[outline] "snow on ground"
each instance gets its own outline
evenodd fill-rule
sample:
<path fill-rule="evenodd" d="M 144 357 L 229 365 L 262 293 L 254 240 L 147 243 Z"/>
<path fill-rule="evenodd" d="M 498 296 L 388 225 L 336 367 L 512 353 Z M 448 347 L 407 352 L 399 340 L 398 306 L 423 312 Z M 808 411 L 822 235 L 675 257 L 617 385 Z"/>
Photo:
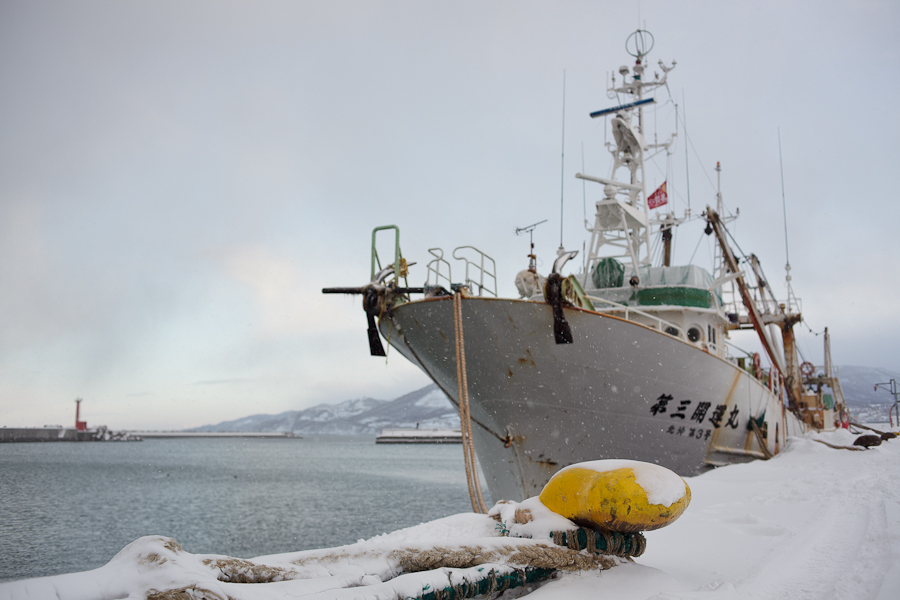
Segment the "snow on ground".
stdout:
<path fill-rule="evenodd" d="M 528 599 L 579 598 L 628 600 L 647 599 L 823 599 L 884 600 L 900 598 L 900 437 L 864 452 L 832 449 L 813 440 L 819 439 L 837 445 L 851 445 L 856 436 L 844 431 L 791 439 L 787 450 L 773 459 L 721 468 L 687 480 L 692 490 L 692 503 L 680 519 L 667 528 L 646 533 L 647 549 L 644 555 L 625 565 L 597 574 L 568 574 L 531 594 Z"/>
<path fill-rule="evenodd" d="M 669 527 L 647 533 L 647 551 L 633 562 L 618 560 L 607 569 L 563 573 L 528 595 L 530 600 L 578 598 L 629 600 L 827 599 L 882 600 L 900 598 L 900 438 L 866 451 L 837 450 L 816 441 L 850 447 L 856 436 L 844 431 L 792 438 L 786 450 L 772 460 L 725 467 L 688 480 L 693 500 L 683 516 Z M 248 562 L 226 557 L 193 555 L 158 536 L 141 538 L 124 549 L 109 564 L 94 571 L 0 584 L 0 599 L 35 598 L 145 598 L 149 589 L 164 590 L 193 585 L 233 598 L 393 598 L 415 596 L 426 585 L 437 587 L 480 572 L 478 567 L 436 570 L 397 576 L 404 559 L 433 547 L 479 548 L 500 557 L 497 564 L 515 564 L 510 553 L 540 541 L 498 537 L 497 523 L 484 516 L 464 513 L 339 548 L 260 557 Z M 241 573 L 274 582 L 262 584 L 233 583 Z M 223 581 L 223 574 L 230 574 L 233 582 Z"/>

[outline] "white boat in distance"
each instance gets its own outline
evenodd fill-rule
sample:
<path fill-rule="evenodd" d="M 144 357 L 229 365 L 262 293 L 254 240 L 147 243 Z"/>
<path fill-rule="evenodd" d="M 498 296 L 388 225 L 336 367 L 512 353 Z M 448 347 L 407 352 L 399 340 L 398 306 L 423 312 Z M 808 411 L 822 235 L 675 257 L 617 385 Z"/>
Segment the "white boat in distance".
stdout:
<path fill-rule="evenodd" d="M 644 162 L 673 146 L 674 134 L 665 142 L 648 142 L 644 135 L 644 108 L 656 101 L 646 95 L 665 84 L 674 64 L 657 63 L 663 75 L 645 81 L 645 59 L 654 38 L 640 29 L 625 42 L 635 64 L 619 68 L 620 82 L 613 76 L 608 95 L 617 105 L 591 114 L 591 118 L 608 118 L 615 142 L 607 145 L 614 158 L 608 178 L 580 173 L 575 177 L 602 185 L 604 198 L 598 201 L 586 257 L 578 274 L 564 276 L 565 264 L 578 253 L 561 250 L 547 278 L 537 275 L 533 244 L 529 268 L 516 275 L 521 298 L 497 298 L 494 260 L 469 245 L 453 250 L 453 257 L 464 262 L 465 278 L 456 284 L 441 250 L 432 248 L 423 287 L 408 287 L 408 262 L 401 256 L 397 226 L 377 227 L 373 232 L 371 283 L 358 288 L 326 288 L 323 293 L 362 293 L 372 355 L 384 356 L 379 334 L 430 377 L 462 409 L 464 445 L 468 423 L 477 455 L 493 499 L 520 500 L 538 494 L 553 473 L 572 463 L 609 458 L 632 459 L 657 463 L 687 477 L 723 464 L 768 458 L 780 452 L 788 435 L 845 426 L 849 418 L 831 356 L 826 328 L 823 366 L 800 361 L 792 327 L 801 321 L 798 302 L 790 290 L 784 302 L 776 300 L 755 255 L 737 256 L 731 249 L 720 192 L 716 208 L 705 209 L 706 235 L 715 235 L 719 245 L 712 273 L 696 265 L 670 266 L 672 229 L 690 217 L 677 218 L 673 212 L 651 216 L 650 209 L 665 202 L 665 186 L 647 197 Z M 726 342 L 730 331 L 755 329 L 765 354 L 735 357 Z M 376 233 L 394 230 L 394 261 L 382 269 L 375 247 Z M 664 249 L 661 264 L 651 265 L 651 230 L 660 232 Z"/>

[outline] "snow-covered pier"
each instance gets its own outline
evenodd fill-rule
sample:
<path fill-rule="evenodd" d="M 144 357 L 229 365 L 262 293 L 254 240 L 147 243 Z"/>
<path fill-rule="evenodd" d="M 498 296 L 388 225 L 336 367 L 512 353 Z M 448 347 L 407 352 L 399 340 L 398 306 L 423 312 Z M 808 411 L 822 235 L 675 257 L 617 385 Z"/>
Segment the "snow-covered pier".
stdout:
<path fill-rule="evenodd" d="M 457 429 L 434 429 L 393 428 L 389 429 L 383 429 L 380 434 L 376 437 L 376 443 L 381 444 L 406 443 L 462 443 L 462 437 L 461 430 Z"/>

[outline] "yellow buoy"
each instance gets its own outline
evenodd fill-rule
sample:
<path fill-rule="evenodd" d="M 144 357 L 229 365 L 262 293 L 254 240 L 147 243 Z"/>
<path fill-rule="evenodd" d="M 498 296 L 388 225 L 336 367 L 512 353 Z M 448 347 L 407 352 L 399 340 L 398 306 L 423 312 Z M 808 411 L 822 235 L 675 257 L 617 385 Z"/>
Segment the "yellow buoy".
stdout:
<path fill-rule="evenodd" d="M 686 510 L 691 498 L 690 488 L 682 478 L 668 469 L 654 464 L 625 460 L 602 460 L 575 464 L 558 471 L 544 487 L 539 497 L 541 502 L 552 511 L 583 526 L 625 533 L 654 530 L 665 526 L 676 520 Z"/>

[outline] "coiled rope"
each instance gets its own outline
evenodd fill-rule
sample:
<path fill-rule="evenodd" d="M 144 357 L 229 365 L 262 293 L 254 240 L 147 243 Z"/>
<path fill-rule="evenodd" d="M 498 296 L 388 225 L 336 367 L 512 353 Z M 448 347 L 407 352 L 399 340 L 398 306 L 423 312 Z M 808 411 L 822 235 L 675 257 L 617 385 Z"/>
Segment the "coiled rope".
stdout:
<path fill-rule="evenodd" d="M 453 297 L 458 393 L 461 427 L 466 475 L 471 504 L 475 513 L 487 514 L 488 510 L 481 489 L 472 437 L 471 418 L 469 407 L 469 400 L 466 371 L 464 339 L 462 321 L 461 292 L 457 290 Z"/>
<path fill-rule="evenodd" d="M 576 551 L 585 550 L 595 554 L 613 555 L 623 557 L 640 557 L 646 549 L 646 539 L 641 532 L 625 533 L 591 529 L 582 527 L 575 530 L 556 532 L 552 532 L 551 536 L 554 543 Z"/>

